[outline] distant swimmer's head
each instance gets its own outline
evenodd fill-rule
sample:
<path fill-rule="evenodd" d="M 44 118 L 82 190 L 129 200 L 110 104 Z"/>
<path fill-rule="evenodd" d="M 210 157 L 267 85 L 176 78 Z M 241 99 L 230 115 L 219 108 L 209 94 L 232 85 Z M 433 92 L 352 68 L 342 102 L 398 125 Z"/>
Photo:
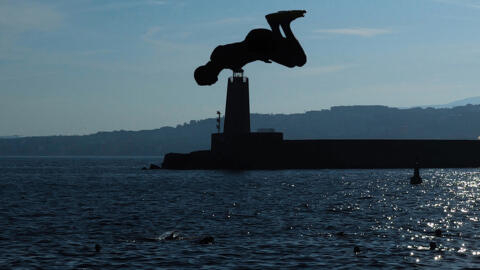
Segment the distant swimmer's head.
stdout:
<path fill-rule="evenodd" d="M 195 70 L 194 75 L 196 81 L 198 85 L 204 86 L 205 85 L 211 85 L 217 82 L 218 78 L 219 70 L 210 62 L 205 65 L 199 67 Z"/>

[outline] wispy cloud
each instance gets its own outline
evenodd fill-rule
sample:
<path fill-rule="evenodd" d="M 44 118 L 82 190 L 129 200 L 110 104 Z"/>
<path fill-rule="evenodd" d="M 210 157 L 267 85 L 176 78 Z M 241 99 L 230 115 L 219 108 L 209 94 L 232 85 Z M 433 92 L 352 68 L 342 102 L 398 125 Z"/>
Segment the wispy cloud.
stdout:
<path fill-rule="evenodd" d="M 187 24 L 173 27 L 171 26 L 152 26 L 148 28 L 141 38 L 147 42 L 166 45 L 165 44 L 169 43 L 173 44 L 190 43 L 189 40 L 194 37 L 206 32 L 205 28 L 215 32 L 220 27 L 246 24 L 250 24 L 257 21 L 257 19 L 250 17 L 230 17 L 228 18 L 222 18 L 194 24 Z M 235 37 L 242 40 L 245 36 L 231 35 L 231 37 Z"/>
<path fill-rule="evenodd" d="M 20 32 L 28 30 L 39 30 L 46 31 L 51 30 L 59 26 L 65 17 L 57 10 L 55 8 L 41 2 L 10 1 L 0 1 L 0 29 L 9 32 Z"/>
<path fill-rule="evenodd" d="M 155 26 L 148 29 L 141 37 L 144 41 L 158 45 L 165 45 L 170 46 L 174 48 L 181 45 L 187 39 L 191 36 L 192 32 L 188 31 L 180 31 L 172 32 L 168 29 L 162 26 Z"/>
<path fill-rule="evenodd" d="M 205 22 L 200 25 L 205 26 L 211 26 L 222 25 L 241 24 L 246 23 L 251 24 L 256 21 L 258 20 L 258 18 L 250 17 L 228 17 L 230 18 L 225 18 L 211 21 Z"/>
<path fill-rule="evenodd" d="M 392 31 L 388 29 L 376 28 L 335 28 L 333 29 L 318 29 L 313 32 L 317 33 L 332 34 L 345 35 L 349 35 L 365 37 L 371 37 L 379 35 L 388 34 L 392 32 Z"/>
<path fill-rule="evenodd" d="M 448 4 L 465 7 L 467 8 L 480 9 L 480 1 L 478 0 L 432 0 L 435 2 L 439 3 Z"/>
<path fill-rule="evenodd" d="M 136 7 L 147 6 L 162 6 L 168 3 L 167 2 L 166 0 L 140 0 L 132 1 L 134 0 L 130 0 L 128 1 L 118 1 L 106 3 L 102 2 L 97 2 L 101 4 L 88 8 L 87 11 L 103 11 L 108 10 L 123 9 Z"/>
<path fill-rule="evenodd" d="M 39 1 L 10 1 L 0 1 L 0 60 L 17 60 L 24 57 L 25 51 L 17 43 L 20 37 L 32 31 L 53 31 L 62 26 L 64 19 L 64 14 L 54 7 Z"/>
<path fill-rule="evenodd" d="M 327 73 L 331 73 L 338 72 L 351 68 L 355 66 L 354 64 L 341 64 L 337 65 L 320 66 L 314 67 L 305 67 L 298 71 L 299 74 L 295 74 L 297 75 L 314 76 L 323 74 Z"/>
<path fill-rule="evenodd" d="M 110 54 L 114 53 L 116 51 L 112 50 L 99 49 L 97 50 L 87 50 L 78 52 L 79 55 L 84 56 L 94 56 Z"/>

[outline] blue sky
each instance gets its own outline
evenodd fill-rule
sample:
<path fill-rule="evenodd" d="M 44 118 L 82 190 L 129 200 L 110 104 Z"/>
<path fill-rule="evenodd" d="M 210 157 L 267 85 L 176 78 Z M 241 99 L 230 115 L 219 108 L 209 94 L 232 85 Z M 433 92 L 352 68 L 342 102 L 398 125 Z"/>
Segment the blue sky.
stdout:
<path fill-rule="evenodd" d="M 480 75 L 480 0 L 327 0 L 304 1 L 146 0 L 10 1 L 0 0 L 0 135 L 23 135 L 89 134 L 99 131 L 153 129 L 168 125 L 174 126 L 190 120 L 214 117 L 217 110 L 224 111 L 227 79 L 232 71 L 223 71 L 214 86 L 197 86 L 193 78 L 193 70 L 206 62 L 216 45 L 241 41 L 252 28 L 269 28 L 263 15 L 280 10 L 307 9 L 306 17 L 293 22 L 292 27 L 308 57 L 307 64 L 301 68 L 289 69 L 279 65 L 256 62 L 245 66 L 245 73 L 250 79 L 251 111 L 261 113 L 297 113 L 328 108 L 337 105 L 376 104 L 401 107 L 430 104 L 442 104 L 455 100 L 479 95 Z"/>

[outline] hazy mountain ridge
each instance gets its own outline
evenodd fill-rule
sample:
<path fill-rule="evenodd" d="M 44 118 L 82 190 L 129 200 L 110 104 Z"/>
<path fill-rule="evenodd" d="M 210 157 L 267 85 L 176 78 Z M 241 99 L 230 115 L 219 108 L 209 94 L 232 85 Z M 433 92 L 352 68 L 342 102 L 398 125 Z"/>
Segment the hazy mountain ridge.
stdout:
<path fill-rule="evenodd" d="M 20 136 L 16 135 L 12 135 L 10 136 L 0 136 L 0 139 L 13 139 L 20 138 Z"/>
<path fill-rule="evenodd" d="M 480 134 L 480 105 L 468 105 L 459 107 L 438 109 L 430 108 L 419 108 L 401 109 L 382 106 L 339 106 L 326 110 L 292 114 L 251 114 L 251 120 L 252 131 L 262 128 L 273 128 L 284 133 L 285 139 L 473 139 L 477 139 Z M 210 134 L 216 132 L 215 119 L 211 118 L 203 120 L 193 121 L 174 127 L 164 127 L 154 130 L 99 132 L 94 134 L 81 136 L 65 136 L 23 137 L 15 139 L 0 139 L 0 155 L 157 155 L 162 155 L 169 152 L 187 152 L 203 149 L 210 149 Z"/>
<path fill-rule="evenodd" d="M 430 107 L 433 108 L 452 108 L 460 106 L 464 106 L 470 104 L 472 105 L 476 105 L 480 104 L 480 96 L 476 96 L 478 97 L 471 97 L 459 100 L 454 101 L 446 104 L 436 105 L 428 105 L 420 106 L 418 107 L 426 108 Z"/>

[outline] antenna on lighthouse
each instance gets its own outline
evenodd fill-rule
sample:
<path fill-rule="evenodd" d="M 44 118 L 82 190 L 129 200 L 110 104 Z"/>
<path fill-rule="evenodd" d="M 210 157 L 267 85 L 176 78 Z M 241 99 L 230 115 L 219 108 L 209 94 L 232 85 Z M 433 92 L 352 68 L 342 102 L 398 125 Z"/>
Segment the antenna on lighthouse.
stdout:
<path fill-rule="evenodd" d="M 218 117 L 216 121 L 217 121 L 216 128 L 217 126 L 218 133 L 220 133 L 221 125 L 221 113 L 222 112 L 218 111 L 217 112 Z"/>

